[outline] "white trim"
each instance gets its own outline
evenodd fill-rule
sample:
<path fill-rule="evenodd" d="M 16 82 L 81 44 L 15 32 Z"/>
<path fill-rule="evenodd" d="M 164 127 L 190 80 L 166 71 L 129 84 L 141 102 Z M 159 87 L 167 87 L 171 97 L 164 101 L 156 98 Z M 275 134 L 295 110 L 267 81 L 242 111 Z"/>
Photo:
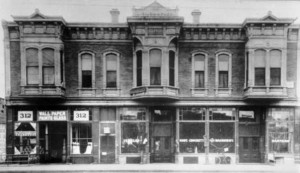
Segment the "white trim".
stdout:
<path fill-rule="evenodd" d="M 79 89 L 83 89 L 82 86 L 82 72 L 81 67 L 82 63 L 81 56 L 84 54 L 90 54 L 92 57 L 92 87 L 90 89 L 95 88 L 95 54 L 91 51 L 81 51 L 78 55 L 78 87 Z M 90 88 L 83 88 L 85 89 L 89 89 Z"/>

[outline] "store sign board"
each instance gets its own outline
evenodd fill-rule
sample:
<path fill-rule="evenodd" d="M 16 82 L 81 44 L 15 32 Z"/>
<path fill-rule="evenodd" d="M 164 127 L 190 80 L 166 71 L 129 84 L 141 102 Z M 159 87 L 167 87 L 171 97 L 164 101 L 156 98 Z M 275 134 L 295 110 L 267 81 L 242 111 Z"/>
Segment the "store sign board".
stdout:
<path fill-rule="evenodd" d="M 67 111 L 38 111 L 38 121 L 67 121 Z"/>
<path fill-rule="evenodd" d="M 239 111 L 239 117 L 242 118 L 249 118 L 254 119 L 254 111 Z"/>
<path fill-rule="evenodd" d="M 76 121 L 89 121 L 89 111 L 74 111 L 74 113 L 73 118 L 74 116 L 73 120 Z"/>
<path fill-rule="evenodd" d="M 18 121 L 33 121 L 33 111 L 18 111 Z"/>
<path fill-rule="evenodd" d="M 16 123 L 15 122 L 15 127 L 14 132 L 15 136 L 36 136 L 36 123 L 20 122 Z"/>

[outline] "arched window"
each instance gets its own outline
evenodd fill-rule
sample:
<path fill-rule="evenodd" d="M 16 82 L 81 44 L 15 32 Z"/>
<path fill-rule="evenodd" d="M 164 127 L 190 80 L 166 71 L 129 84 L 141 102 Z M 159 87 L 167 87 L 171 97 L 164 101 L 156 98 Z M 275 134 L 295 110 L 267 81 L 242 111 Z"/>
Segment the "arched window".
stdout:
<path fill-rule="evenodd" d="M 229 55 L 225 54 L 220 54 L 218 57 L 218 87 L 221 88 L 228 88 L 229 86 L 229 68 L 230 70 L 229 61 Z"/>
<path fill-rule="evenodd" d="M 279 50 L 271 50 L 270 53 L 270 85 L 272 86 L 281 85 L 281 51 Z"/>
<path fill-rule="evenodd" d="M 162 54 L 161 50 L 157 49 L 154 49 L 150 50 L 150 85 L 161 85 L 161 62 Z"/>
<path fill-rule="evenodd" d="M 30 48 L 26 49 L 26 77 L 27 81 L 26 81 L 28 85 L 38 85 L 39 83 L 39 71 L 38 54 L 38 49 L 34 48 Z"/>
<path fill-rule="evenodd" d="M 113 53 L 108 53 L 110 54 L 106 54 L 106 88 L 117 88 L 117 55 Z"/>
<path fill-rule="evenodd" d="M 266 80 L 265 76 L 266 70 L 266 51 L 264 50 L 256 50 L 255 53 L 254 63 L 255 73 L 255 85 L 258 86 L 263 86 L 267 83 L 265 82 Z"/>
<path fill-rule="evenodd" d="M 93 71 L 92 64 L 92 55 L 88 53 L 84 53 L 80 55 L 81 65 L 81 87 L 84 88 L 92 88 L 92 69 Z"/>
<path fill-rule="evenodd" d="M 204 88 L 205 86 L 205 55 L 201 54 L 197 54 L 195 55 L 194 56 L 194 88 Z"/>
<path fill-rule="evenodd" d="M 142 86 L 142 62 L 143 64 L 142 55 L 142 51 L 140 50 L 136 52 L 136 59 L 137 57 L 136 62 L 137 66 L 136 77 L 137 86 Z"/>
<path fill-rule="evenodd" d="M 42 50 L 42 58 L 43 64 L 42 68 L 43 76 L 43 84 L 46 85 L 53 85 L 55 82 L 55 78 L 54 61 L 54 50 L 50 48 L 46 48 Z"/>
<path fill-rule="evenodd" d="M 169 85 L 171 86 L 175 86 L 175 52 L 173 51 L 169 51 Z"/>

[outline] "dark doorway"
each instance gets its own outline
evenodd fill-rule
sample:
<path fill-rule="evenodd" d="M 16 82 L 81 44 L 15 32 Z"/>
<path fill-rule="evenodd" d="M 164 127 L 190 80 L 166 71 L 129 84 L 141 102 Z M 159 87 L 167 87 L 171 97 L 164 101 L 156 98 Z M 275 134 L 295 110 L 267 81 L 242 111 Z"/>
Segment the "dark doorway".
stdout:
<path fill-rule="evenodd" d="M 66 162 L 67 134 L 67 123 L 65 122 L 43 122 L 45 123 L 40 123 L 39 132 L 39 146 L 40 144 L 39 150 L 40 158 L 40 162 L 45 163 L 61 163 Z"/>
<path fill-rule="evenodd" d="M 152 120 L 150 128 L 151 134 L 150 132 L 151 137 L 150 141 L 151 161 L 153 163 L 173 163 L 175 159 L 174 158 L 175 151 L 174 148 L 175 133 L 174 122 L 176 116 L 176 112 L 175 109 L 172 109 L 156 108 L 151 111 L 151 120 Z"/>
<path fill-rule="evenodd" d="M 257 163 L 261 162 L 260 145 L 260 138 L 258 137 L 240 137 L 239 140 L 239 148 L 240 146 L 239 153 L 240 163 Z"/>

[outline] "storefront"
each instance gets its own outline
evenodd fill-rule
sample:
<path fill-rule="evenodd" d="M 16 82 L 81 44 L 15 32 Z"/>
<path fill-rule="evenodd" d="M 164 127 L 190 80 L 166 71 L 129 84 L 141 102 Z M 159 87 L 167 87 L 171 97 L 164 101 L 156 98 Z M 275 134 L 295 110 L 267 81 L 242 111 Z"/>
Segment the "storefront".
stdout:
<path fill-rule="evenodd" d="M 18 110 L 14 124 L 14 156 L 21 156 L 27 155 L 33 163 L 63 163 L 67 162 L 78 163 L 118 163 L 122 164 L 141 163 L 215 164 L 256 163 L 263 163 L 278 159 L 292 159 L 294 151 L 294 135 L 295 113 L 293 108 L 240 107 L 149 107 L 143 106 L 141 107 L 69 107 L 65 109 L 51 110 Z"/>

